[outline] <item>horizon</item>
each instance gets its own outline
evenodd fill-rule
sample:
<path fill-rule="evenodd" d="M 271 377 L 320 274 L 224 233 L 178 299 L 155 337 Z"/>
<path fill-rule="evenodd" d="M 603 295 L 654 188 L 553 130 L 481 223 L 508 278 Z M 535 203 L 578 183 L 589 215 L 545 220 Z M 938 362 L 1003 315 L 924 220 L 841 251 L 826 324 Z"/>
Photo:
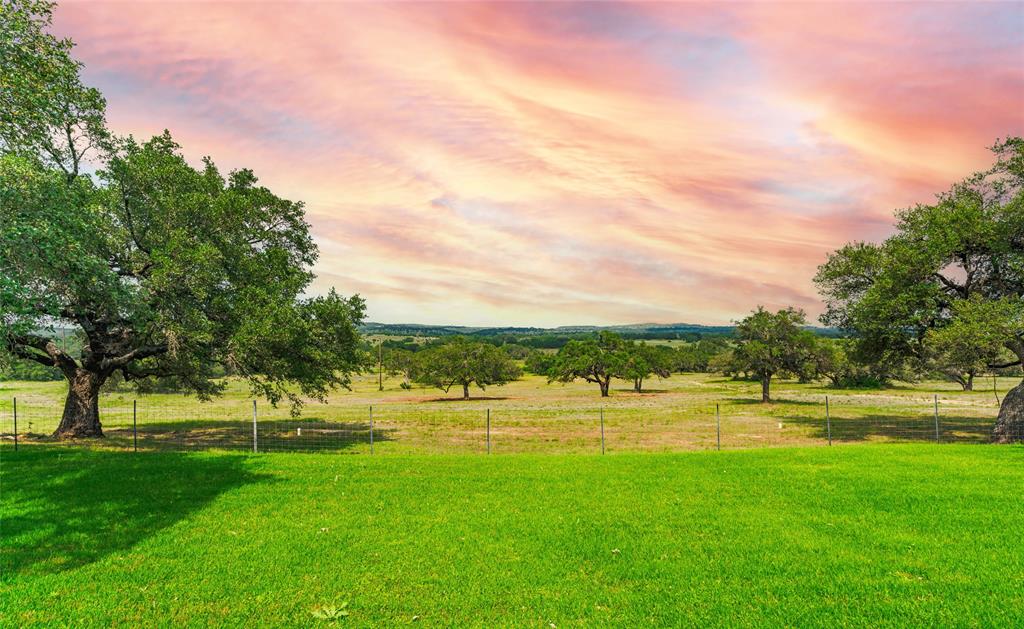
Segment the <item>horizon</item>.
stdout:
<path fill-rule="evenodd" d="M 1009 135 L 1024 135 L 1024 4 L 752 5 L 507 3 L 413 4 L 327 4 L 267 5 L 92 2 L 58 5 L 54 30 L 76 41 L 75 56 L 85 62 L 83 80 L 106 94 L 110 129 L 146 139 L 168 127 L 191 161 L 209 154 L 223 170 L 250 166 L 266 187 L 303 202 L 321 253 L 314 290 L 361 294 L 368 302 L 367 321 L 486 327 L 631 326 L 623 320 L 727 326 L 757 307 L 800 306 L 815 324 L 822 306 L 810 278 L 828 253 L 850 240 L 880 241 L 893 230 L 893 210 L 929 201 L 956 181 L 992 163 L 986 147 Z"/>

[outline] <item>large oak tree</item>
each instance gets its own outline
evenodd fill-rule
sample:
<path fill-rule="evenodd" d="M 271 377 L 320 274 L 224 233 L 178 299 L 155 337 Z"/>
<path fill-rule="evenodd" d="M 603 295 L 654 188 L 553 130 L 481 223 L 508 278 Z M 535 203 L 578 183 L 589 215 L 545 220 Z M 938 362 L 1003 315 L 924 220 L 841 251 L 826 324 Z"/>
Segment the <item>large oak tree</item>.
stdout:
<path fill-rule="evenodd" d="M 815 278 L 827 306 L 822 322 L 856 332 L 857 351 L 865 358 L 900 356 L 922 361 L 933 348 L 928 345 L 938 340 L 947 349 L 956 337 L 974 345 L 978 355 L 989 359 L 988 368 L 1015 366 L 1024 363 L 1024 139 L 1012 137 L 992 147 L 997 158 L 993 166 L 958 183 L 930 204 L 922 204 L 897 212 L 896 233 L 881 244 L 852 243 L 832 253 Z M 992 436 L 998 441 L 1024 441 L 1024 382 L 1004 396 Z M 1007 360 L 993 359 L 999 347 L 1011 357 Z"/>
<path fill-rule="evenodd" d="M 198 169 L 189 164 L 167 132 L 143 143 L 111 137 L 105 128 L 103 97 L 80 83 L 79 65 L 70 55 L 71 43 L 48 35 L 51 2 L 0 2 L 0 327 L 0 353 L 60 368 L 70 385 L 57 437 L 102 437 L 98 403 L 99 386 L 117 371 L 129 382 L 171 376 L 184 387 L 206 398 L 224 386 L 214 376 L 219 366 L 247 379 L 255 392 L 275 403 L 286 398 L 298 409 L 303 397 L 322 398 L 331 387 L 346 384 L 359 363 L 356 326 L 362 319 L 365 306 L 359 297 L 343 299 L 332 291 L 326 297 L 304 298 L 318 254 L 300 203 L 282 199 L 260 185 L 248 169 L 223 175 L 209 158 Z M 71 324 L 81 330 L 85 342 L 78 356 L 62 350 L 46 330 Z"/>

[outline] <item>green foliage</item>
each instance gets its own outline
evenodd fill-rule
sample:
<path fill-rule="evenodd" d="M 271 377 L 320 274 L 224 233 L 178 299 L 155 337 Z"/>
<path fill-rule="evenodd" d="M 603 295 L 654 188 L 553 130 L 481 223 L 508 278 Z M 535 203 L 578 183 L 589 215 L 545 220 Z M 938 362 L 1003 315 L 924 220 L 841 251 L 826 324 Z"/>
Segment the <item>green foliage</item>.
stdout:
<path fill-rule="evenodd" d="M 762 383 L 762 400 L 766 402 L 770 400 L 769 388 L 771 379 L 777 375 L 791 375 L 802 376 L 806 373 L 816 342 L 814 335 L 803 328 L 806 322 L 804 311 L 793 308 L 786 308 L 773 313 L 759 306 L 752 314 L 738 323 L 736 330 L 738 344 L 732 355 L 734 368 L 757 377 Z"/>
<path fill-rule="evenodd" d="M 712 337 L 683 345 L 677 348 L 673 371 L 688 372 L 699 372 L 720 371 L 711 367 L 712 362 L 715 357 L 730 349 L 729 341 L 723 337 Z"/>
<path fill-rule="evenodd" d="M 986 371 L 990 365 L 1012 362 L 1004 345 L 1005 339 L 1013 336 L 1015 330 L 1024 329 L 1024 302 L 1003 299 L 985 301 L 977 294 L 968 299 L 956 301 L 952 307 L 952 318 L 948 325 L 927 331 L 925 345 L 932 352 L 930 357 L 939 372 L 962 385 L 966 389 L 972 388 L 974 377 Z"/>
<path fill-rule="evenodd" d="M 958 371 L 991 363 L 997 345 L 1012 353 L 1018 361 L 1024 358 L 1024 320 L 1020 314 L 1024 292 L 1024 139 L 1010 138 L 993 147 L 997 162 L 987 171 L 977 173 L 954 186 L 930 205 L 921 204 L 898 212 L 897 232 L 880 245 L 852 243 L 833 253 L 819 269 L 815 280 L 827 303 L 822 322 L 856 332 L 856 347 L 852 354 L 862 361 L 886 364 L 891 372 L 925 369 L 929 360 L 939 359 L 947 371 Z M 985 302 L 1000 302 L 1001 314 L 982 314 Z"/>
<path fill-rule="evenodd" d="M 470 340 L 464 337 L 451 337 L 442 343 L 432 345 L 417 354 L 414 380 L 426 385 L 436 387 L 448 392 L 453 385 L 462 385 L 464 397 L 469 398 L 469 387 L 474 384 L 482 389 L 492 385 L 502 385 L 520 378 L 521 370 L 509 356 L 499 348 L 486 343 Z"/>
<path fill-rule="evenodd" d="M 623 370 L 627 360 L 628 345 L 620 335 L 602 330 L 595 338 L 584 340 L 571 340 L 559 350 L 548 372 L 549 381 L 570 382 L 579 378 L 599 385 L 603 398 L 608 396 L 611 379 Z"/>
<path fill-rule="evenodd" d="M 555 362 L 556 356 L 554 353 L 533 349 L 527 356 L 524 362 L 525 371 L 537 375 L 547 376 Z"/>
<path fill-rule="evenodd" d="M 0 368 L 0 381 L 56 381 L 63 380 L 64 377 L 60 370 L 53 367 L 46 366 L 33 361 L 15 359 L 10 361 L 9 365 L 4 368 Z"/>
<path fill-rule="evenodd" d="M 58 170 L 69 182 L 78 176 L 81 164 L 90 152 L 101 152 L 108 148 L 110 136 L 105 126 L 105 101 L 99 92 L 82 84 L 79 75 L 81 64 L 70 57 L 73 44 L 69 39 L 58 39 L 47 32 L 51 24 L 54 3 L 46 0 L 4 0 L 0 5 L 0 153 L 28 158 L 44 168 Z"/>
<path fill-rule="evenodd" d="M 623 359 L 614 373 L 615 377 L 632 381 L 636 392 L 642 392 L 643 380 L 652 375 L 656 375 L 661 378 L 666 378 L 671 375 L 675 362 L 675 352 L 669 347 L 639 342 L 625 341 L 622 348 Z"/>

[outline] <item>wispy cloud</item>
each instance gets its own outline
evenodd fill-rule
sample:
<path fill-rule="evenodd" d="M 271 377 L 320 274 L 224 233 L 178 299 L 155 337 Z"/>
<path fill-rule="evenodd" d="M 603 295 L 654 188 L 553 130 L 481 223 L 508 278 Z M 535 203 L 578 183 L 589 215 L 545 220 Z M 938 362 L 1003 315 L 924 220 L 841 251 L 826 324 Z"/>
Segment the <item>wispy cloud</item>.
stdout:
<path fill-rule="evenodd" d="M 888 232 L 893 208 L 920 202 L 989 160 L 984 148 L 999 136 L 1024 133 L 1024 17 L 1023 4 L 623 4 L 605 3 L 391 4 L 93 3 L 61 5 L 56 27 L 77 41 L 88 79 L 109 94 L 111 126 L 143 137 L 169 127 L 191 156 L 210 155 L 226 167 L 251 166 L 275 191 L 305 201 L 322 250 L 317 287 L 363 293 L 376 320 L 500 324 L 553 324 L 683 320 L 715 323 L 734 319 L 758 304 L 820 309 L 810 278 L 827 251 L 850 239 L 878 239 Z"/>

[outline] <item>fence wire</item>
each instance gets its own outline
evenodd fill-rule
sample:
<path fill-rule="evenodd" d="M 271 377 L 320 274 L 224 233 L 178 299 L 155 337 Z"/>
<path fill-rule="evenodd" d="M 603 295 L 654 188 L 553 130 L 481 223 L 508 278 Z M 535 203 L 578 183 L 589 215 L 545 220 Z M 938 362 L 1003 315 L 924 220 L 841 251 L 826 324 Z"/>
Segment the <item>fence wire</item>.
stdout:
<path fill-rule="evenodd" d="M 302 416 L 292 416 L 288 409 L 248 400 L 201 403 L 191 399 L 150 398 L 102 400 L 100 410 L 104 438 L 66 440 L 53 437 L 64 409 L 56 400 L 31 397 L 0 400 L 0 443 L 4 447 L 30 447 L 41 444 L 126 450 L 227 450 L 265 452 L 317 452 L 361 454 L 422 453 L 600 453 L 839 445 L 878 442 L 990 443 L 995 417 L 982 415 L 967 402 L 920 396 L 888 411 L 872 413 L 863 396 L 831 396 L 823 400 L 789 401 L 769 409 L 746 400 L 730 399 L 714 406 L 580 407 L 483 408 L 479 404 L 463 408 L 453 403 L 440 408 L 404 404 L 308 406 Z M 1021 441 L 1024 435 L 1011 435 L 1011 440 Z"/>

